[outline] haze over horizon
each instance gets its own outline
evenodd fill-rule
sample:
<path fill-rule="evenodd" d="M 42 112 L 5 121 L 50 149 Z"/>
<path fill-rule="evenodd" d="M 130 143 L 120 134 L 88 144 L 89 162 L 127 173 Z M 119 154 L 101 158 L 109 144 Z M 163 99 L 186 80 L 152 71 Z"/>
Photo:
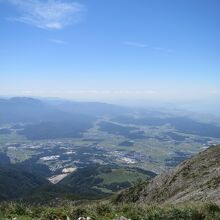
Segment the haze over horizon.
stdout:
<path fill-rule="evenodd" d="M 81 0 L 76 1 L 68 0 L 59 1 L 55 0 L 48 1 L 34 0 L 0 0 L 0 25 L 1 29 L 0 42 L 0 96 L 57 97 L 78 100 L 144 105 L 148 103 L 173 103 L 178 106 L 194 108 L 198 109 L 202 106 L 208 108 L 207 112 L 216 112 L 219 107 L 220 93 L 220 68 L 219 61 L 220 33 L 219 28 L 220 24 L 220 2 L 216 0 L 195 0 L 177 1 L 173 0 L 161 1 L 143 0 L 119 1 L 115 0 L 107 1 L 93 0 L 89 1 Z"/>

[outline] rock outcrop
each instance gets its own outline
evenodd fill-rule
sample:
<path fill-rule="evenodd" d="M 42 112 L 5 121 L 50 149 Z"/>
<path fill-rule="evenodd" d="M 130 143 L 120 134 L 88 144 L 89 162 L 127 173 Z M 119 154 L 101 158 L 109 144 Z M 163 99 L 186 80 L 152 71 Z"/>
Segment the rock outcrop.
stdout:
<path fill-rule="evenodd" d="M 134 187 L 124 191 L 116 198 L 117 202 L 123 202 L 152 203 L 179 203 L 189 201 L 210 201 L 215 203 L 220 204 L 220 146 L 212 146 L 206 150 L 187 160 L 183 162 L 178 166 L 174 169 L 159 175 L 149 182 Z"/>

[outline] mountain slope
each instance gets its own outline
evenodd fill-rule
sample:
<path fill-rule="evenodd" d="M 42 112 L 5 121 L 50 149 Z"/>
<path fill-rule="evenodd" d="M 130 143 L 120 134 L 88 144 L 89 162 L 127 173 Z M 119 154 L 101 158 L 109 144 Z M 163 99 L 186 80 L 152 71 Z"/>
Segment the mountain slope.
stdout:
<path fill-rule="evenodd" d="M 31 194 L 32 190 L 44 185 L 48 185 L 49 183 L 48 181 L 43 178 L 28 172 L 9 166 L 8 167 L 2 166 L 0 166 L 0 201 L 11 199 L 18 199 L 28 194 Z"/>
<path fill-rule="evenodd" d="M 65 178 L 58 184 L 59 186 L 68 187 L 70 192 L 76 195 L 78 194 L 83 198 L 103 198 L 109 195 L 111 195 L 118 191 L 129 187 L 135 184 L 137 181 L 142 180 L 142 181 L 150 179 L 156 175 L 155 173 L 137 168 L 126 167 L 122 167 L 115 165 L 102 165 L 94 164 L 84 168 L 81 168 L 74 172 L 70 175 Z"/>
<path fill-rule="evenodd" d="M 220 146 L 213 146 L 206 150 L 191 158 L 183 162 L 178 166 L 174 169 L 160 175 L 156 177 L 148 183 L 143 184 L 126 190 L 120 194 L 117 198 L 117 202 L 157 203 L 179 203 L 189 201 L 210 201 L 215 202 L 220 204 Z"/>

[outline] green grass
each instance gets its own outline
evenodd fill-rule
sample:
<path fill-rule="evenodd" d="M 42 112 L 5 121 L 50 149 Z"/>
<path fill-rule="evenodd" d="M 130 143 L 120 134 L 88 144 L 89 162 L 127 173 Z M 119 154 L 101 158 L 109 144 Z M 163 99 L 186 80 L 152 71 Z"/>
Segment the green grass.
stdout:
<path fill-rule="evenodd" d="M 109 202 L 96 202 L 92 203 L 86 203 L 79 205 L 63 204 L 59 206 L 55 207 L 39 206 L 40 205 L 31 206 L 15 203 L 4 203 L 0 204 L 0 219 L 10 219 L 15 217 L 21 220 L 37 219 L 48 220 L 62 219 L 61 220 L 67 219 L 67 215 L 71 220 L 75 220 L 79 217 L 85 217 L 89 216 L 93 220 L 110 220 L 117 219 L 117 217 L 122 216 L 126 217 L 132 220 L 220 220 L 220 207 L 215 204 L 211 203 L 205 204 L 201 204 L 173 205 L 160 206 L 152 205 L 152 206 L 132 204 L 127 204 L 115 205 Z"/>
<path fill-rule="evenodd" d="M 127 181 L 135 183 L 138 179 L 143 179 L 141 180 L 147 179 L 147 176 L 144 174 L 138 173 L 134 171 L 131 171 L 123 169 L 113 169 L 111 173 L 104 173 L 100 175 L 97 176 L 101 178 L 104 180 L 103 183 L 104 184 L 118 183 Z"/>

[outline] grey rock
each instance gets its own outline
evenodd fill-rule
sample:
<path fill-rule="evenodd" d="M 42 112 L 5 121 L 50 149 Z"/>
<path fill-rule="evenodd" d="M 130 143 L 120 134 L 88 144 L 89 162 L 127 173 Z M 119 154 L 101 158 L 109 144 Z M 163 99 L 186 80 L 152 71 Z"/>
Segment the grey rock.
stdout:
<path fill-rule="evenodd" d="M 123 216 L 119 217 L 116 219 L 114 220 L 132 220 L 130 219 L 129 219 Z"/>
<path fill-rule="evenodd" d="M 199 201 L 199 202 L 206 201 L 210 201 L 220 205 L 220 145 L 216 146 L 213 146 L 202 152 L 183 162 L 178 166 L 174 169 L 163 173 L 159 175 L 149 182 L 138 187 L 134 187 L 123 192 L 118 196 L 118 202 L 133 202 L 149 204 L 155 203 L 159 203 L 163 204 L 167 203 L 172 204 L 180 203 L 190 201 L 188 202 Z"/>

